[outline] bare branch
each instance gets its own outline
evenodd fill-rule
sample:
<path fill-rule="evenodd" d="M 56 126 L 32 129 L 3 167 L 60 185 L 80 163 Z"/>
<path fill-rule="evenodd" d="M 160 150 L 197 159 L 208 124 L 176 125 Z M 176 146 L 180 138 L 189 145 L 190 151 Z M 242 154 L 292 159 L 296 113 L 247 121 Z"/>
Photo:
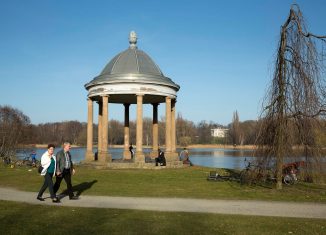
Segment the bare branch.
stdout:
<path fill-rule="evenodd" d="M 304 151 L 300 156 L 304 155 L 311 168 L 309 172 L 317 172 L 322 173 L 318 167 L 318 162 L 321 156 L 321 152 L 317 143 L 316 133 L 318 133 L 319 122 L 319 118 L 326 115 L 326 78 L 321 74 L 326 72 L 325 61 L 326 36 L 318 36 L 307 31 L 300 9 L 297 5 L 293 5 L 290 11 L 290 14 L 281 28 L 281 32 L 273 79 L 265 100 L 267 103 L 263 109 L 261 117 L 261 128 L 257 137 L 258 151 L 265 150 L 262 158 L 257 160 L 264 164 L 274 164 L 277 174 L 277 188 L 282 188 L 282 168 L 285 157 L 288 159 L 294 156 L 293 151 L 293 146 L 302 144 Z"/>

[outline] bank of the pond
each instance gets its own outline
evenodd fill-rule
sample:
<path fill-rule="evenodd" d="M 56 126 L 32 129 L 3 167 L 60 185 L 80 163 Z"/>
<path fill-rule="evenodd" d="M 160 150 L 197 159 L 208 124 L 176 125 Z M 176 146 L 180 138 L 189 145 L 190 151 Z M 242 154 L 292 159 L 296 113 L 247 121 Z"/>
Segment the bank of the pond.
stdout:
<path fill-rule="evenodd" d="M 212 144 L 194 144 L 186 147 L 186 148 L 190 149 L 205 148 L 212 148 L 229 149 L 248 149 L 253 150 L 257 148 L 257 146 L 253 145 L 230 145 Z M 182 148 L 182 146 L 178 146 L 181 148 Z"/>

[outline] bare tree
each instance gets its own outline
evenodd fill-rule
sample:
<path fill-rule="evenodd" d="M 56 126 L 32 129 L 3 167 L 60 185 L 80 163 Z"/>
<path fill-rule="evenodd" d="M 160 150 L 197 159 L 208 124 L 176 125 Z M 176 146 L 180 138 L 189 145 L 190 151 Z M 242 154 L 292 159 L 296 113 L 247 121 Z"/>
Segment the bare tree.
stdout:
<path fill-rule="evenodd" d="M 153 137 L 152 133 L 153 127 L 152 129 L 153 122 L 151 118 L 145 117 L 143 119 L 143 143 L 147 146 L 152 145 L 152 135 Z"/>
<path fill-rule="evenodd" d="M 110 145 L 117 144 L 123 144 L 124 138 L 124 127 L 123 123 L 113 119 L 109 121 L 108 134 L 108 141 Z"/>
<path fill-rule="evenodd" d="M 181 113 L 178 113 L 176 121 L 176 129 L 177 143 L 181 145 L 182 146 L 186 146 L 192 143 L 192 138 L 193 140 L 196 132 L 194 123 L 183 118 Z"/>
<path fill-rule="evenodd" d="M 240 139 L 240 143 L 244 144 L 245 145 L 250 145 L 255 144 L 255 143 L 257 136 L 257 130 L 258 122 L 255 120 L 248 120 L 246 121 L 240 122 L 240 128 L 241 132 Z"/>
<path fill-rule="evenodd" d="M 15 150 L 24 131 L 26 127 L 30 124 L 30 120 L 28 116 L 24 115 L 20 110 L 13 108 L 9 106 L 0 106 L 0 157 L 2 158 L 6 157 L 15 156 Z"/>
<path fill-rule="evenodd" d="M 60 144 L 64 142 L 65 141 L 69 141 L 73 144 L 75 145 L 78 144 L 77 141 L 79 134 L 82 130 L 82 123 L 81 123 L 77 121 L 66 121 L 59 123 L 55 123 L 53 127 L 53 134 L 54 136 Z"/>
<path fill-rule="evenodd" d="M 79 145 L 86 146 L 87 142 L 87 123 L 81 123 L 82 127 L 79 133 L 78 132 L 77 143 Z M 96 138 L 94 138 L 95 136 L 94 134 L 95 130 L 94 132 L 95 128 L 93 123 L 93 140 Z"/>
<path fill-rule="evenodd" d="M 321 155 L 320 146 L 317 145 L 316 134 L 315 130 L 318 130 L 319 119 L 325 118 L 326 106 L 325 54 L 326 36 L 318 36 L 308 32 L 305 25 L 303 17 L 298 5 L 292 5 L 289 16 L 284 24 L 281 28 L 281 33 L 274 73 L 272 83 L 266 97 L 264 107 L 261 118 L 262 124 L 258 139 L 259 151 L 263 149 L 264 157 L 260 159 L 260 164 L 265 166 L 274 165 L 276 171 L 277 181 L 276 189 L 282 189 L 282 168 L 285 161 L 295 156 L 293 147 L 298 139 L 307 164 L 307 173 L 316 180 L 321 180 L 320 176 L 322 172 Z"/>
<path fill-rule="evenodd" d="M 242 132 L 241 131 L 240 127 L 239 116 L 237 111 L 236 110 L 233 114 L 233 117 L 232 122 L 230 126 L 230 130 L 229 133 L 231 140 L 234 145 L 242 145 L 244 141 L 244 136 Z"/>
<path fill-rule="evenodd" d="M 198 137 L 197 144 L 204 144 L 211 143 L 212 138 L 211 133 L 211 124 L 204 120 L 203 120 L 199 122 L 196 127 L 197 129 L 197 135 Z"/>

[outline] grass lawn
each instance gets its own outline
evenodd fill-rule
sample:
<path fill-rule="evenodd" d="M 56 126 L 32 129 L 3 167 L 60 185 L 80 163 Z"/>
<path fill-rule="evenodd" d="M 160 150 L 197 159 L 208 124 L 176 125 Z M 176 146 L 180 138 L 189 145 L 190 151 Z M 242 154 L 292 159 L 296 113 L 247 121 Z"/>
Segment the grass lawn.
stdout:
<path fill-rule="evenodd" d="M 197 213 L 165 212 L 158 212 L 134 210 L 102 209 L 43 206 L 4 201 L 0 201 L 0 225 L 2 234 L 15 234 L 19 235 L 30 234 L 79 234 L 176 234 L 248 234 L 252 235 L 275 234 L 326 234 L 326 229 L 325 220 L 319 219 L 286 218 L 276 217 L 266 217 L 234 215 L 224 215 Z"/>
<path fill-rule="evenodd" d="M 255 216 L 208 214 L 202 213 L 162 212 L 149 211 L 89 208 L 56 207 L 32 205 L 24 203 L 0 201 L 0 226 L 2 234 L 326 234 L 325 219 L 309 219 Z M 301 183 L 278 191 L 271 187 L 251 186 L 241 186 L 236 182 L 212 182 L 205 180 L 210 168 L 196 167 L 181 169 L 141 170 L 136 169 L 128 170 L 98 170 L 77 166 L 77 172 L 73 179 L 73 185 L 76 193 L 83 195 L 130 196 L 147 197 L 173 197 L 219 199 L 243 199 L 315 202 L 326 203 L 326 186 L 305 183 Z M 35 169 L 23 167 L 11 168 L 0 165 L 0 187 L 11 187 L 26 191 L 37 192 L 44 180 Z M 65 188 L 64 182 L 61 189 Z"/>
<path fill-rule="evenodd" d="M 177 197 L 192 198 L 215 199 L 271 200 L 282 201 L 302 201 L 326 203 L 326 185 L 319 185 L 308 183 L 301 183 L 291 186 L 284 185 L 284 190 L 276 190 L 271 186 L 242 186 L 237 182 L 217 182 L 207 181 L 206 178 L 210 168 L 198 167 L 193 167 L 181 169 L 143 170 L 138 169 L 104 170 L 98 170 L 77 166 L 76 174 L 73 178 L 73 186 L 76 193 L 86 195 L 121 196 L 150 197 Z M 35 168 L 17 167 L 12 169 L 0 165 L 0 186 L 17 188 L 21 190 L 37 192 L 43 182 L 43 178 L 37 172 Z M 64 181 L 61 189 L 65 189 Z"/>

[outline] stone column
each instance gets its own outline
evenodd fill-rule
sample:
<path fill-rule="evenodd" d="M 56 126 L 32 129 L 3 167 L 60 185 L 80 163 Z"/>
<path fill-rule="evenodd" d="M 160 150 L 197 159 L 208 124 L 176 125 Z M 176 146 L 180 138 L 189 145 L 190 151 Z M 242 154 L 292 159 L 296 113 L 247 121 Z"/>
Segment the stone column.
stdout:
<path fill-rule="evenodd" d="M 108 150 L 108 96 L 106 95 L 105 94 L 102 98 L 102 104 L 103 102 L 102 111 L 102 129 L 101 133 L 102 137 L 101 144 L 101 150 L 99 154 L 99 159 L 97 159 L 101 162 L 105 162 L 112 161 L 111 154 L 109 157 Z"/>
<path fill-rule="evenodd" d="M 159 105 L 158 103 L 154 103 L 153 105 L 152 103 L 153 109 L 153 118 L 152 131 L 153 136 L 152 143 L 153 141 L 152 151 L 150 155 L 152 158 L 156 158 L 158 155 L 158 105 Z"/>
<path fill-rule="evenodd" d="M 89 98 L 87 99 L 88 103 L 88 109 L 87 128 L 87 146 L 85 160 L 87 162 L 93 161 L 94 160 L 93 145 L 93 101 Z"/>
<path fill-rule="evenodd" d="M 170 97 L 166 97 L 166 133 L 165 131 L 166 137 L 165 135 L 166 143 L 166 147 L 165 151 L 168 156 L 170 154 L 172 149 L 171 146 L 171 99 Z"/>
<path fill-rule="evenodd" d="M 103 153 L 107 153 L 108 145 L 108 96 L 102 96 L 102 100 L 103 104 L 102 111 L 103 116 L 102 117 L 102 151 Z"/>
<path fill-rule="evenodd" d="M 170 161 L 175 162 L 174 164 L 178 164 L 179 163 L 175 163 L 179 160 L 178 154 L 176 150 L 176 122 L 175 118 L 176 112 L 176 106 L 175 108 L 176 100 L 174 99 L 172 100 L 171 109 L 171 153 L 169 156 Z"/>
<path fill-rule="evenodd" d="M 98 112 L 98 137 L 97 156 L 97 160 L 99 160 L 99 156 L 102 149 L 102 108 L 103 106 L 102 101 L 99 101 L 98 104 L 99 105 Z"/>
<path fill-rule="evenodd" d="M 126 159 L 131 159 L 131 154 L 129 150 L 130 142 L 129 144 L 130 139 L 130 135 L 129 120 L 129 110 L 130 104 L 124 104 L 124 147 L 123 158 Z"/>
<path fill-rule="evenodd" d="M 174 154 L 176 151 L 176 125 L 175 114 L 176 112 L 175 107 L 176 101 L 177 100 L 173 99 L 171 105 L 171 150 Z"/>
<path fill-rule="evenodd" d="M 143 96 L 142 94 L 138 94 L 137 97 L 137 115 L 136 134 L 136 152 L 135 161 L 138 162 L 144 162 L 145 160 L 144 155 L 142 149 L 143 128 L 143 111 L 142 107 L 143 103 Z"/>

